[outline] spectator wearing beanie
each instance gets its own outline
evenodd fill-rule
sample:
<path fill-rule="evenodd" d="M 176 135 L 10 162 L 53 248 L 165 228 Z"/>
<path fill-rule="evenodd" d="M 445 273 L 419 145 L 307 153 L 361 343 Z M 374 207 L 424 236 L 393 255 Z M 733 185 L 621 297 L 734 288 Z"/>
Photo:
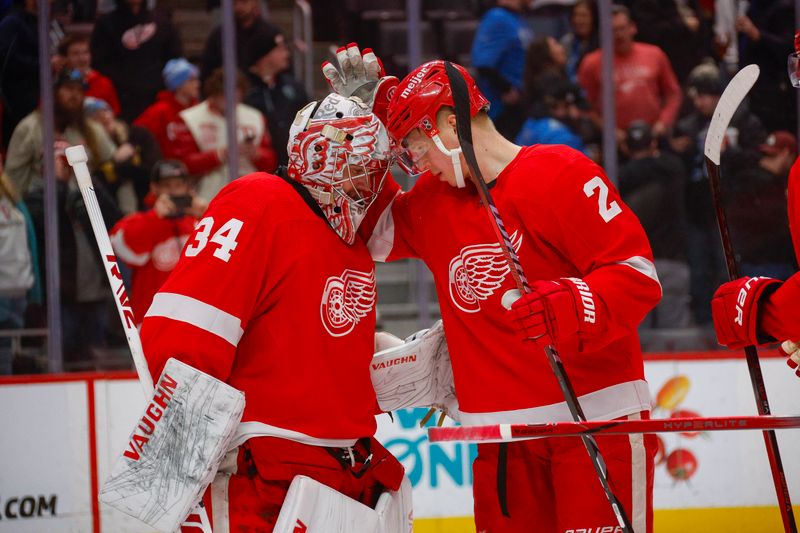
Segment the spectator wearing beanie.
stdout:
<path fill-rule="evenodd" d="M 302 85 L 296 81 L 289 70 L 290 54 L 284 35 L 274 28 L 253 37 L 247 63 L 247 73 L 251 87 L 243 102 L 259 110 L 265 116 L 273 144 L 278 147 L 278 165 L 288 164 L 287 150 L 283 149 L 288 143 L 288 133 L 296 112 L 308 102 L 308 97 Z"/>
<path fill-rule="evenodd" d="M 150 131 L 155 138 L 161 150 L 163 157 L 170 159 L 178 159 L 174 146 L 175 140 L 186 126 L 179 116 L 180 112 L 198 103 L 200 84 L 198 77 L 199 69 L 182 57 L 167 62 L 162 71 L 162 76 L 167 89 L 159 92 L 156 102 L 150 106 L 134 121 L 133 125 L 143 127 Z"/>

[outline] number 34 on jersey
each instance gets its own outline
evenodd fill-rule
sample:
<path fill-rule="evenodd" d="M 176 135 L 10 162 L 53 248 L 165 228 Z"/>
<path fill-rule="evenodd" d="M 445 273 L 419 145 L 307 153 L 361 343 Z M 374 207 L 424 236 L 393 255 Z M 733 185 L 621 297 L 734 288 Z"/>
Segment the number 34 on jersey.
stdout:
<path fill-rule="evenodd" d="M 232 218 L 225 222 L 212 233 L 215 228 L 215 222 L 213 217 L 205 217 L 200 221 L 196 227 L 195 233 L 190 241 L 186 245 L 184 252 L 187 257 L 193 257 L 202 252 L 210 242 L 214 248 L 213 256 L 227 263 L 230 259 L 232 253 L 238 245 L 237 238 L 243 225 L 242 221 L 236 218 Z"/>

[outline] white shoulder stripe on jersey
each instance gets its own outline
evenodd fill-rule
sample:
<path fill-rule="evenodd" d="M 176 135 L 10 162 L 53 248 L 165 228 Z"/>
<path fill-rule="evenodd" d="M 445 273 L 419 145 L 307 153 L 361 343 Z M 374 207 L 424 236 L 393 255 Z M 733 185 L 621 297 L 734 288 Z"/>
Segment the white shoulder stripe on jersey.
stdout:
<path fill-rule="evenodd" d="M 395 226 L 392 214 L 393 199 L 387 206 L 381 214 L 367 243 L 367 246 L 373 260 L 377 262 L 385 262 L 394 245 L 394 236 Z"/>
<path fill-rule="evenodd" d="M 244 332 L 241 326 L 241 320 L 233 315 L 201 301 L 181 294 L 161 292 L 156 294 L 150 307 L 146 313 L 146 317 L 162 317 L 187 323 L 221 338 L 236 347 Z"/>
<path fill-rule="evenodd" d="M 139 254 L 130 249 L 124 239 L 123 230 L 120 230 L 112 235 L 110 239 L 115 254 L 126 263 L 135 266 L 143 266 L 150 260 L 150 253 L 147 252 Z"/>
<path fill-rule="evenodd" d="M 635 256 L 618 263 L 619 264 L 628 266 L 646 276 L 656 282 L 661 289 L 661 286 L 654 263 L 647 259 L 641 256 Z"/>

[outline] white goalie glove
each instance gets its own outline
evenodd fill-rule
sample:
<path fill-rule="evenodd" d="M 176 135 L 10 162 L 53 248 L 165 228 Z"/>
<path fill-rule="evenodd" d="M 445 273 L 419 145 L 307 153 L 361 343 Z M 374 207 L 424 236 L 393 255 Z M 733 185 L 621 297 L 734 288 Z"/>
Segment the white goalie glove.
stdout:
<path fill-rule="evenodd" d="M 800 377 L 800 360 L 800 342 L 797 342 L 788 340 L 781 343 L 780 351 L 789 358 L 787 360 L 787 365 L 794 370 L 797 376 Z"/>
<path fill-rule="evenodd" d="M 167 363 L 155 387 L 154 393 L 132 433 L 128 444 L 114 464 L 110 475 L 99 494 L 101 501 L 140 520 L 160 532 L 171 533 L 177 530 L 190 511 L 200 500 L 207 486 L 211 483 L 241 419 L 245 403 L 244 394 L 219 380 L 171 357 Z"/>
<path fill-rule="evenodd" d="M 374 114 L 385 124 L 386 110 L 396 87 L 399 83 L 397 78 L 393 76 L 386 76 L 382 63 L 372 50 L 367 48 L 360 52 L 357 43 L 351 43 L 344 47 L 339 48 L 336 53 L 337 66 L 327 61 L 322 64 L 322 72 L 334 92 L 346 97 L 356 97 L 369 106 Z"/>
<path fill-rule="evenodd" d="M 444 335 L 441 319 L 429 329 L 421 331 L 411 336 L 405 341 L 385 333 L 376 334 L 376 352 L 373 357 L 370 368 L 372 382 L 380 408 L 387 412 L 402 408 L 421 407 L 435 407 L 458 422 L 460 418 L 449 353 Z"/>

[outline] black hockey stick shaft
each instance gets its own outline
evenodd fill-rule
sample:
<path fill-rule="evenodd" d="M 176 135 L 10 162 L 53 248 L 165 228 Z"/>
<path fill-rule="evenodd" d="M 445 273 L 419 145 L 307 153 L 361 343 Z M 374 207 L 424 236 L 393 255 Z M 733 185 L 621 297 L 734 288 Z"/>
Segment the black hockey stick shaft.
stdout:
<path fill-rule="evenodd" d="M 774 430 L 765 430 L 763 433 L 768 457 L 785 531 L 791 533 L 797 533 L 797 528 L 785 474 L 778 445 L 776 434 Z M 740 275 L 729 232 L 729 228 L 721 199 L 720 184 L 720 166 L 716 164 L 706 156 L 706 165 L 720 234 L 724 252 L 729 280 L 739 279 Z M 771 413 L 764 380 L 756 347 L 747 345 L 744 350 L 759 415 L 770 415 Z"/>
<path fill-rule="evenodd" d="M 469 96 L 465 80 L 457 68 L 449 62 L 444 62 L 452 93 L 456 117 L 457 133 L 462 152 L 469 168 L 470 177 L 477 189 L 483 204 L 489 213 L 489 220 L 499 242 L 503 255 L 509 266 L 512 277 L 521 293 L 529 293 L 531 289 L 523 270 L 520 261 L 483 177 L 476 159 L 472 138 Z M 614 493 L 610 485 L 607 466 L 592 435 L 581 435 L 582 439 L 602 487 L 622 530 L 627 533 L 633 533 L 633 528 L 621 502 Z M 574 420 L 580 422 L 587 421 L 556 348 L 552 345 L 547 345 L 544 350 L 551 368 L 558 382 L 567 405 Z"/>

